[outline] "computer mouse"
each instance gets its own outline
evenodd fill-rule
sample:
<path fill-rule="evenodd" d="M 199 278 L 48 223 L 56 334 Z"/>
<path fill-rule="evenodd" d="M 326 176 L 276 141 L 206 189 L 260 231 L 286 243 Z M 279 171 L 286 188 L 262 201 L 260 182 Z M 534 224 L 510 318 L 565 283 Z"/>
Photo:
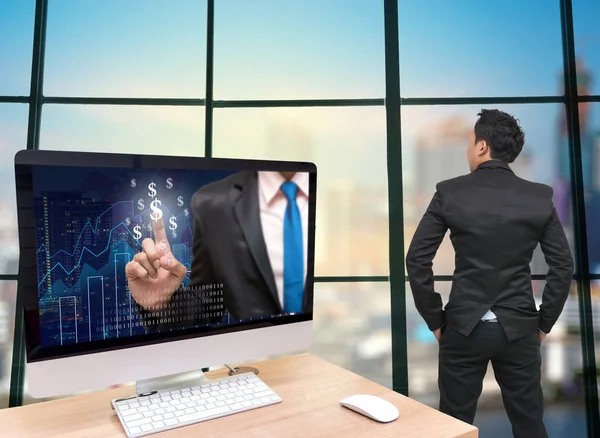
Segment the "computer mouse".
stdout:
<path fill-rule="evenodd" d="M 345 407 L 379 422 L 385 423 L 393 421 L 399 417 L 399 410 L 391 403 L 377 396 L 365 394 L 363 394 L 347 397 L 341 400 L 340 404 Z"/>

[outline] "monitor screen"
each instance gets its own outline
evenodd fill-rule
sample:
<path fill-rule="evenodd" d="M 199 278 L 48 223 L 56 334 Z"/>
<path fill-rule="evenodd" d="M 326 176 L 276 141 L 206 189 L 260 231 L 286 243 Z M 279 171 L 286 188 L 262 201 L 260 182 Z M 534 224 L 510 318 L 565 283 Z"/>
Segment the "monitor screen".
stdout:
<path fill-rule="evenodd" d="M 112 165 L 102 160 L 96 165 L 30 165 L 18 172 L 17 180 L 29 179 L 33 207 L 19 212 L 21 220 L 26 214 L 32 214 L 35 254 L 35 291 L 30 285 L 24 289 L 28 359 L 32 361 L 185 338 L 209 335 L 312 319 L 315 173 L 310 167 L 299 169 L 298 164 L 256 161 L 192 159 L 183 165 L 182 159 L 164 158 L 163 166 L 135 165 Z"/>

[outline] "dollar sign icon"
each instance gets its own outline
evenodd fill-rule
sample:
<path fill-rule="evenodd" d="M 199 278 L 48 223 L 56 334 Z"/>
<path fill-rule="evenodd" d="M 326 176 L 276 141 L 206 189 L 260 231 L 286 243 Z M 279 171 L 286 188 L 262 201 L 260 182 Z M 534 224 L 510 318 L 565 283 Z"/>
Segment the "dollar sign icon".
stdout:
<path fill-rule="evenodd" d="M 162 211 L 157 207 L 162 204 L 160 200 L 156 199 L 154 199 L 151 203 L 151 208 L 152 210 L 151 219 L 156 222 L 161 219 L 163 215 Z"/>
<path fill-rule="evenodd" d="M 172 216 L 169 220 L 170 226 L 169 224 L 169 229 L 172 229 L 170 230 L 175 231 L 177 228 L 177 224 L 176 220 L 177 220 L 175 216 Z"/>
<path fill-rule="evenodd" d="M 185 216 L 188 216 L 189 214 L 187 207 L 184 211 Z"/>
<path fill-rule="evenodd" d="M 178 207 L 182 207 L 184 203 L 183 198 L 182 196 L 178 196 L 177 201 L 177 203 Z"/>
<path fill-rule="evenodd" d="M 128 226 L 130 226 L 131 223 L 130 218 L 126 218 L 125 220 L 125 224 Z"/>
<path fill-rule="evenodd" d="M 134 232 L 136 240 L 139 240 L 142 236 L 140 229 L 141 229 L 140 225 L 136 225 L 134 228 Z"/>
<path fill-rule="evenodd" d="M 148 186 L 149 191 L 148 194 L 151 198 L 154 198 L 156 195 L 157 194 L 156 189 L 156 184 L 153 182 L 151 182 Z"/>
<path fill-rule="evenodd" d="M 170 189 L 173 187 L 172 178 L 168 177 L 170 178 L 167 178 L 166 183 L 167 188 Z"/>
<path fill-rule="evenodd" d="M 138 207 L 138 208 L 141 212 L 145 207 L 143 199 L 139 199 L 137 203 Z"/>
<path fill-rule="evenodd" d="M 136 179 L 131 179 L 130 184 L 132 188 L 135 188 L 136 186 Z"/>

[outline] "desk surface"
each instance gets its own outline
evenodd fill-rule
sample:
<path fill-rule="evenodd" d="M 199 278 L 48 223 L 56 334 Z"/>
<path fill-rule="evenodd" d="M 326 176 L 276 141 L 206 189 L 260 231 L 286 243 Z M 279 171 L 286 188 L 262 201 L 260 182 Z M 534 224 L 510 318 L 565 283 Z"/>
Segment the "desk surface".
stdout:
<path fill-rule="evenodd" d="M 283 398 L 282 403 L 172 430 L 152 436 L 161 437 L 197 437 L 201 436 L 220 437 L 307 437 L 358 436 L 379 437 L 478 438 L 478 430 L 474 427 L 454 419 L 431 408 L 309 354 L 302 354 L 258 363 L 250 365 L 259 368 L 261 379 Z M 0 423 L 3 437 L 51 437 L 56 436 L 78 438 L 107 437 L 125 437 L 123 430 L 109 403 L 111 399 L 133 395 L 135 387 L 127 386 L 9 409 L 0 410 Z M 392 423 L 381 424 L 340 406 L 338 401 L 345 397 L 361 393 L 377 395 L 393 403 L 400 410 L 400 417 Z M 207 377 L 218 377 L 226 374 L 226 369 L 207 373 Z"/>

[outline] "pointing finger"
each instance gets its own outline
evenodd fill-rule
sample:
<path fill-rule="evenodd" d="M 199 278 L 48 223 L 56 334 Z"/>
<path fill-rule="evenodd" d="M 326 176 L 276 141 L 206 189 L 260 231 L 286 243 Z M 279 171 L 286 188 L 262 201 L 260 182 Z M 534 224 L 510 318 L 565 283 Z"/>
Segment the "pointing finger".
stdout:
<path fill-rule="evenodd" d="M 156 244 L 159 251 L 163 254 L 169 249 L 168 241 L 162 217 L 156 221 L 152 218 L 153 224 L 153 228 L 155 239 Z"/>

